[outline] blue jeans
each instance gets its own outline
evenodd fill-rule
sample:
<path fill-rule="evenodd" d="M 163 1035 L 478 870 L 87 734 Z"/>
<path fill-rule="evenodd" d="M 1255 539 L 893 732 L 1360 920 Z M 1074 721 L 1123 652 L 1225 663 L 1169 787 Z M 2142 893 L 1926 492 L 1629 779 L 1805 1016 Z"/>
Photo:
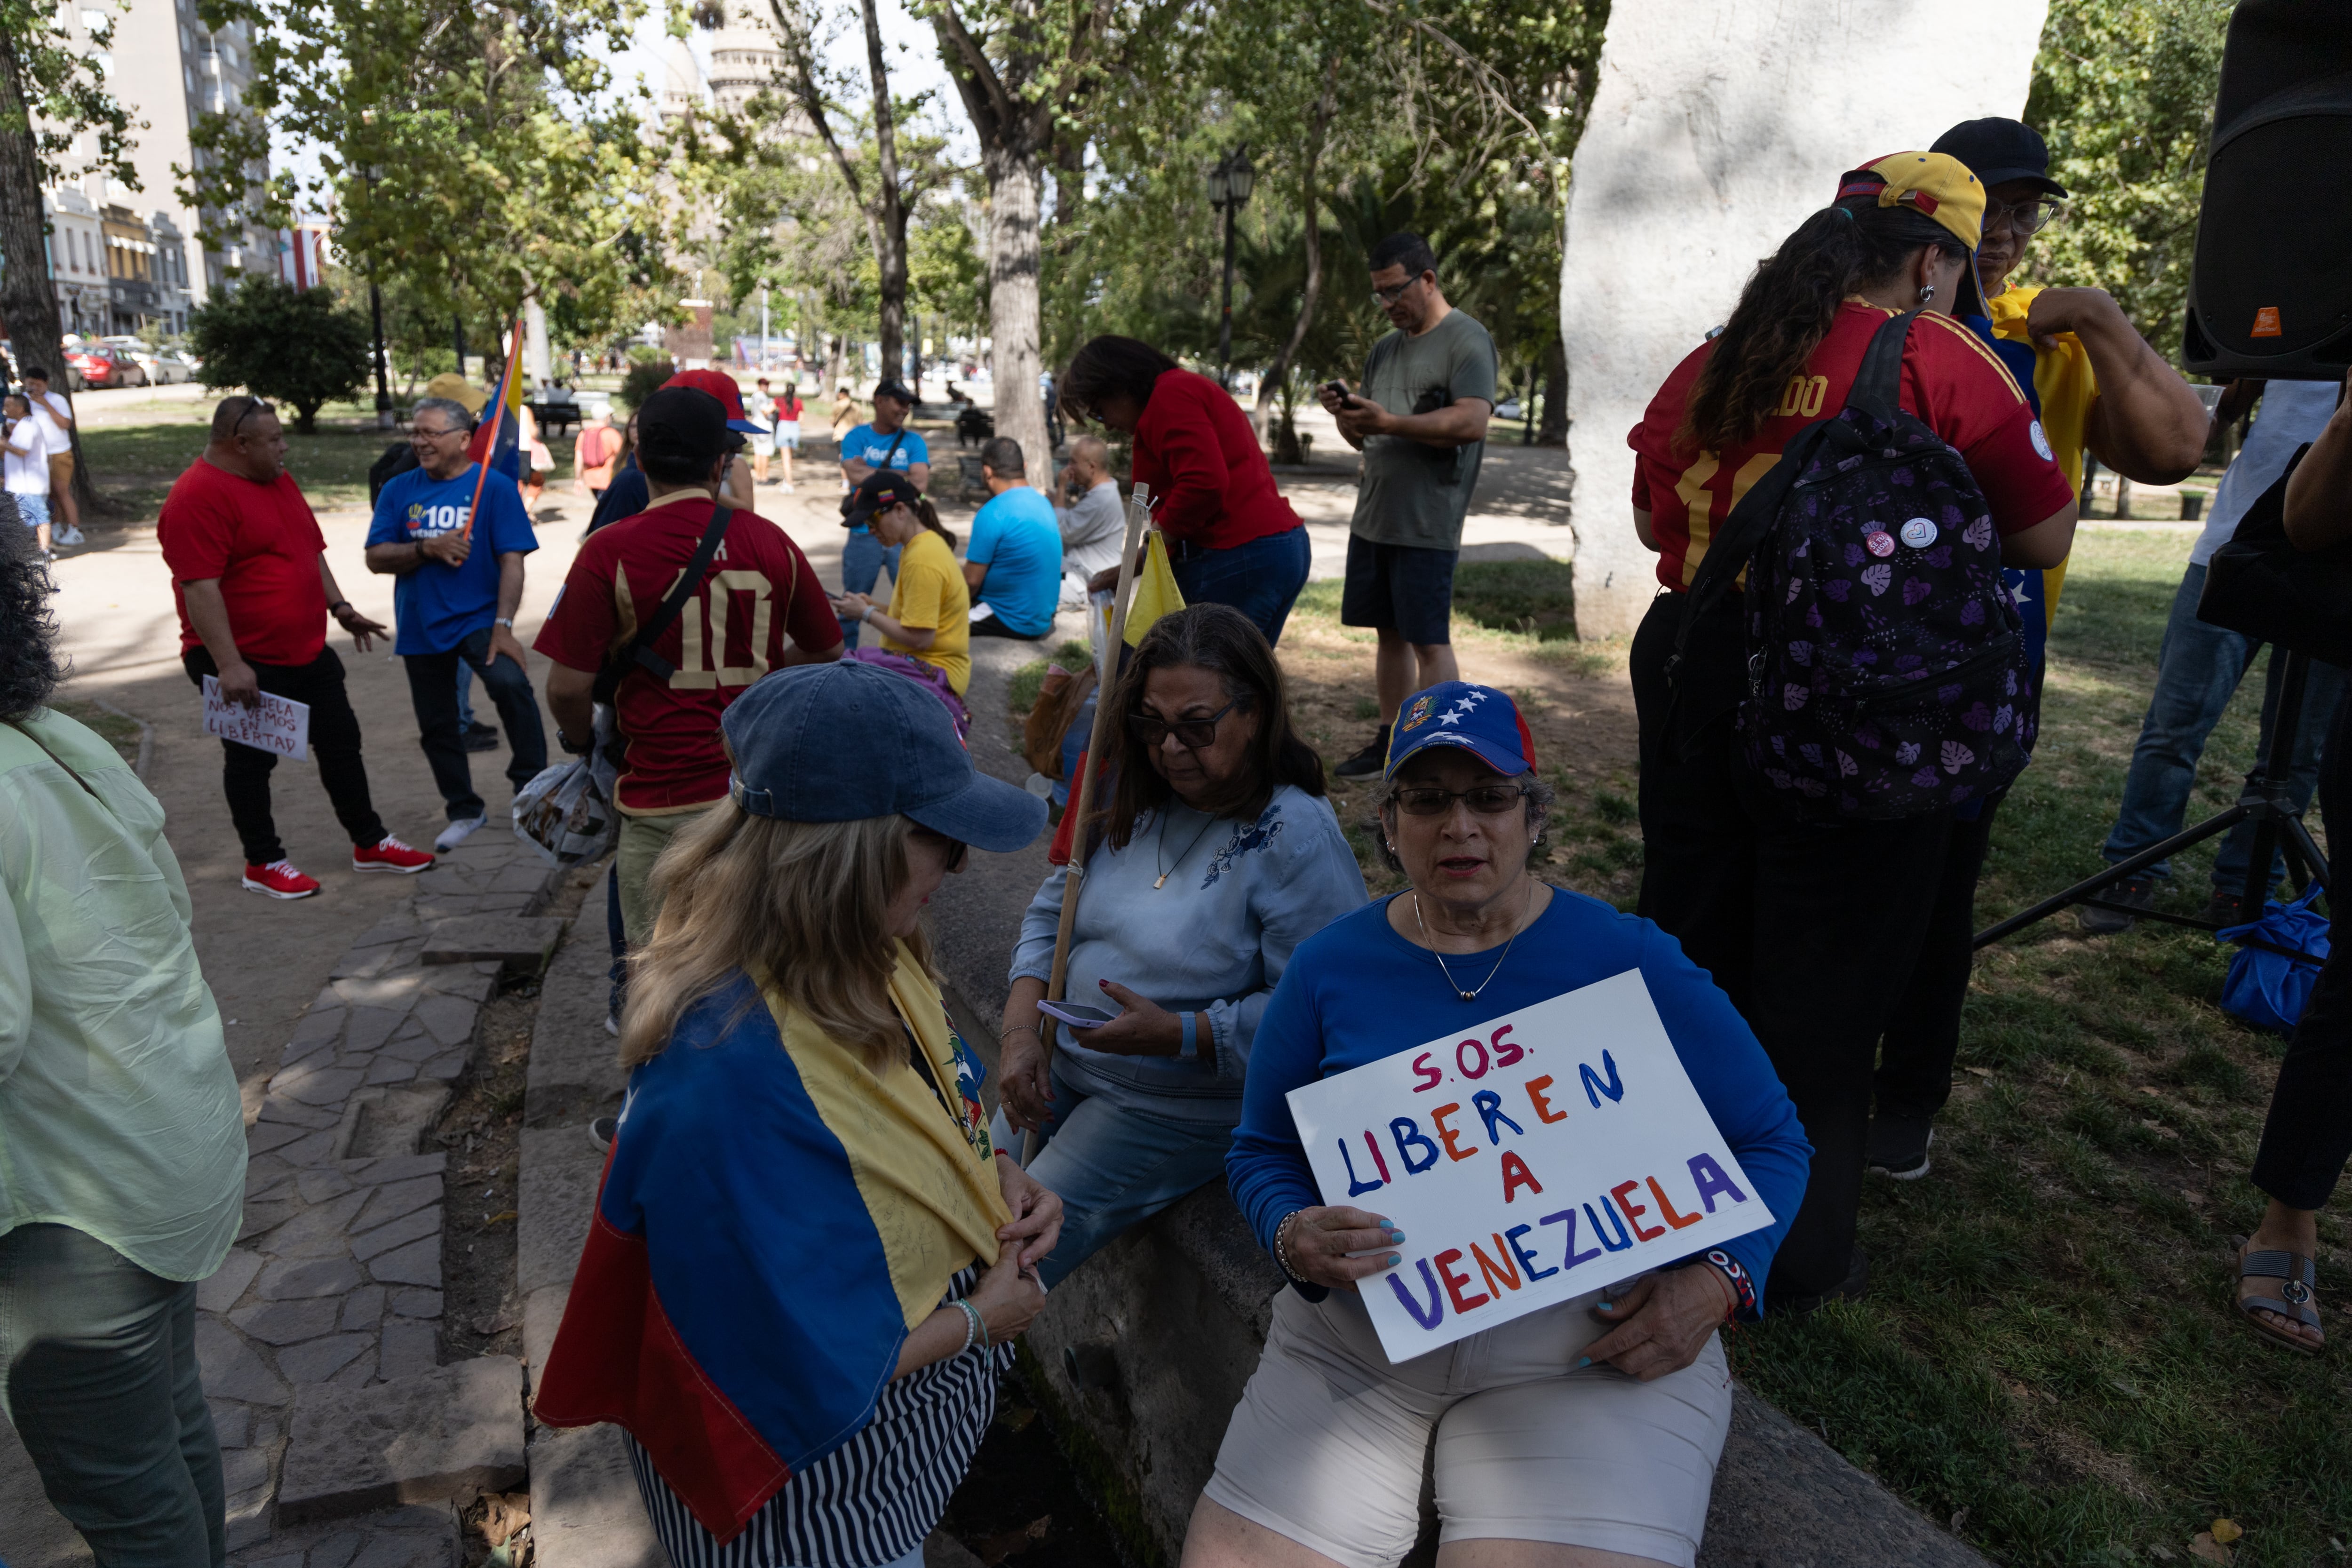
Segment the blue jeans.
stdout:
<path fill-rule="evenodd" d="M 850 531 L 844 543 L 842 567 L 844 592 L 870 595 L 886 565 L 894 584 L 898 576 L 900 547 L 885 547 L 868 528 Z M 852 619 L 840 620 L 845 649 L 855 649 L 858 645 L 860 623 Z"/>
<path fill-rule="evenodd" d="M 1234 1129 L 1228 1122 L 1165 1116 L 1086 1095 L 1056 1069 L 1052 1076 L 1053 1116 L 1044 1134 L 1048 1141 L 1026 1169 L 1064 1202 L 1063 1226 L 1055 1249 L 1038 1267 L 1047 1289 L 1057 1285 L 1097 1250 L 1203 1184 L 1222 1178 Z M 1023 1138 L 1000 1111 L 991 1130 L 999 1148 L 1019 1157 Z"/>
<path fill-rule="evenodd" d="M 1307 578 L 1311 561 L 1311 544 L 1304 526 L 1226 549 L 1204 549 L 1179 546 L 1171 562 L 1173 574 L 1187 604 L 1219 603 L 1236 608 L 1256 624 L 1270 645 L 1277 643 L 1286 617 Z"/>
<path fill-rule="evenodd" d="M 52 1504 L 82 1534 L 100 1568 L 187 1568 L 225 1563 L 225 1485 L 219 1445 L 204 1392 L 195 1348 L 195 1286 L 156 1277 L 84 1232 L 59 1224 L 22 1225 L 0 1240 L 0 1406 L 25 1443 Z"/>
<path fill-rule="evenodd" d="M 2261 645 L 2246 636 L 2200 622 L 2194 614 L 2206 580 L 2207 567 L 2189 565 L 2174 600 L 2160 648 L 2157 683 L 2129 767 L 2117 819 L 2102 852 L 2110 864 L 2119 863 L 2182 831 L 2196 772 L 2207 739 L 2231 700 Z M 2328 726 L 2345 684 L 2345 670 L 2318 661 L 2311 662 L 2288 782 L 2297 809 L 2308 809 Z M 2231 893 L 2243 889 L 2255 826 L 2248 821 L 2231 830 L 2216 858 L 2211 876 L 2215 889 Z M 2267 679 L 2256 757 L 2268 750 L 2277 696 L 2275 670 Z M 2146 874 L 2168 879 L 2168 863 L 2158 862 Z M 2273 883 L 2284 872 L 2283 857 L 2274 856 L 2271 874 Z"/>

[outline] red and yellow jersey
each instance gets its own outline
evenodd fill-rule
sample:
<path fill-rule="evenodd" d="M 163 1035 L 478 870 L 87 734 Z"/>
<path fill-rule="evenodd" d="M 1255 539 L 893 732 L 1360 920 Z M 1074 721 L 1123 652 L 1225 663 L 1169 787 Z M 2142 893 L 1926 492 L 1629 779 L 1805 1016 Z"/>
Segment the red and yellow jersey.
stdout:
<path fill-rule="evenodd" d="M 1801 375 L 1790 378 L 1781 402 L 1754 440 L 1727 451 L 1682 452 L 1674 442 L 1693 385 L 1715 344 L 1702 343 L 1670 374 L 1627 440 L 1637 455 L 1632 505 L 1650 514 L 1661 584 L 1678 592 L 1690 584 L 1709 544 L 1746 491 L 1775 466 L 1785 445 L 1810 424 L 1843 407 L 1873 333 L 1895 311 L 1848 300 Z M 1924 313 L 1912 329 L 1904 353 L 1899 398 L 1903 408 L 1920 418 L 1960 453 L 1983 491 L 1997 528 L 2004 535 L 2035 525 L 2062 509 L 2074 493 L 2023 395 L 1998 356 L 1964 326 L 1940 314 Z"/>

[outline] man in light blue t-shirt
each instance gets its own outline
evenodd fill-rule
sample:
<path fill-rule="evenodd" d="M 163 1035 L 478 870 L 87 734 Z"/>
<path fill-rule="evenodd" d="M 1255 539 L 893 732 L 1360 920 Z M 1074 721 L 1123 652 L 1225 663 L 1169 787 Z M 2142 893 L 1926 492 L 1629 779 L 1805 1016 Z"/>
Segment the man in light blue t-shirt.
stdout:
<path fill-rule="evenodd" d="M 511 752 L 508 777 L 518 791 L 547 765 L 540 708 L 527 673 L 527 655 L 512 630 L 524 584 L 524 557 L 538 546 L 516 484 L 494 473 L 475 496 L 481 469 L 467 454 L 474 420 L 455 400 L 435 396 L 420 400 L 412 417 L 411 442 L 420 465 L 386 484 L 378 498 L 363 558 L 370 572 L 395 575 L 396 652 L 405 664 L 422 744 L 446 806 L 449 823 L 435 842 L 437 852 L 453 849 L 485 822 L 487 807 L 473 789 L 457 709 L 456 673 L 461 662 L 479 674 L 503 721 Z"/>
<path fill-rule="evenodd" d="M 1051 501 L 1026 482 L 1024 454 L 1017 441 L 999 436 L 986 443 L 982 453 L 982 474 L 992 497 L 977 513 L 963 570 L 973 598 L 971 635 L 1036 638 L 1050 633 L 1061 592 L 1062 540 Z"/>
<path fill-rule="evenodd" d="M 918 489 L 927 491 L 931 465 L 925 438 L 907 426 L 916 400 L 903 384 L 894 379 L 884 379 L 874 389 L 874 419 L 849 431 L 840 442 L 839 456 L 845 491 L 851 491 L 883 466 L 908 475 Z M 886 549 L 864 523 L 852 527 L 843 547 L 843 585 L 846 593 L 870 594 L 886 564 L 895 583 L 899 552 L 895 548 Z M 846 649 L 855 649 L 858 644 L 859 626 L 845 619 L 841 623 Z"/>

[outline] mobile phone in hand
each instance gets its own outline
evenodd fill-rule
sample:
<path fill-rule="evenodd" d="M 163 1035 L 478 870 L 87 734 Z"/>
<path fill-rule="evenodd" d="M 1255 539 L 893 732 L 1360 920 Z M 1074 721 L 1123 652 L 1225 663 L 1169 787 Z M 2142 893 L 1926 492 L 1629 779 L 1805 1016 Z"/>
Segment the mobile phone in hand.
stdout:
<path fill-rule="evenodd" d="M 1038 1004 L 1040 1011 L 1075 1028 L 1088 1028 L 1098 1027 L 1113 1021 L 1117 1015 L 1088 1005 L 1066 1002 L 1042 1001 Z"/>
<path fill-rule="evenodd" d="M 1357 400 L 1355 396 L 1342 381 L 1335 379 L 1325 383 L 1322 390 L 1335 396 L 1343 407 L 1353 405 Z"/>

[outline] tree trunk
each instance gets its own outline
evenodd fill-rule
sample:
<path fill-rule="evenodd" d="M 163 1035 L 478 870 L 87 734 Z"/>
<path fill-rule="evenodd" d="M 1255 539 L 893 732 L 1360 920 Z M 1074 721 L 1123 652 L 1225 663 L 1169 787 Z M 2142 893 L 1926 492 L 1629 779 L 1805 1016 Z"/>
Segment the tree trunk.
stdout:
<path fill-rule="evenodd" d="M 1276 390 L 1286 385 L 1290 366 L 1312 325 L 1318 305 L 1323 275 L 1319 244 L 1319 195 L 1318 178 L 1319 156 L 1329 121 L 1336 110 L 1337 54 L 1328 58 L 1325 89 L 1311 114 L 1302 164 L 1302 206 L 1307 269 L 1300 312 L 1287 342 L 1261 376 L 1253 418 L 1262 445 L 1266 443 Z M 1277 458 L 1294 464 L 1301 461 L 1296 434 L 1286 401 Z"/>
<path fill-rule="evenodd" d="M 1568 434 L 1568 370 L 1563 339 L 1556 333 L 1551 339 L 1545 360 L 1543 401 L 1538 443 L 1547 447 L 1565 447 Z"/>
<path fill-rule="evenodd" d="M 905 373 L 905 319 L 908 285 L 907 233 L 908 215 L 900 183 L 893 107 L 875 0 L 861 0 L 877 149 L 875 226 L 879 289 L 879 324 L 881 375 L 895 379 Z"/>
<path fill-rule="evenodd" d="M 65 363 L 58 308 L 48 263 L 40 193 L 41 174 L 24 90 L 25 79 L 12 35 L 0 26 L 0 328 L 10 337 L 17 366 L 34 365 L 48 370 L 53 392 L 67 393 L 70 375 Z M 83 505 L 96 507 L 77 420 L 70 433 L 75 463 L 74 495 Z"/>
<path fill-rule="evenodd" d="M 1033 474 L 1045 476 L 1052 462 L 1039 384 L 1041 368 L 1040 223 L 1041 167 L 1037 150 L 1024 139 L 1015 144 L 983 148 L 983 162 L 991 189 L 989 258 L 995 431 L 1018 442 Z"/>

